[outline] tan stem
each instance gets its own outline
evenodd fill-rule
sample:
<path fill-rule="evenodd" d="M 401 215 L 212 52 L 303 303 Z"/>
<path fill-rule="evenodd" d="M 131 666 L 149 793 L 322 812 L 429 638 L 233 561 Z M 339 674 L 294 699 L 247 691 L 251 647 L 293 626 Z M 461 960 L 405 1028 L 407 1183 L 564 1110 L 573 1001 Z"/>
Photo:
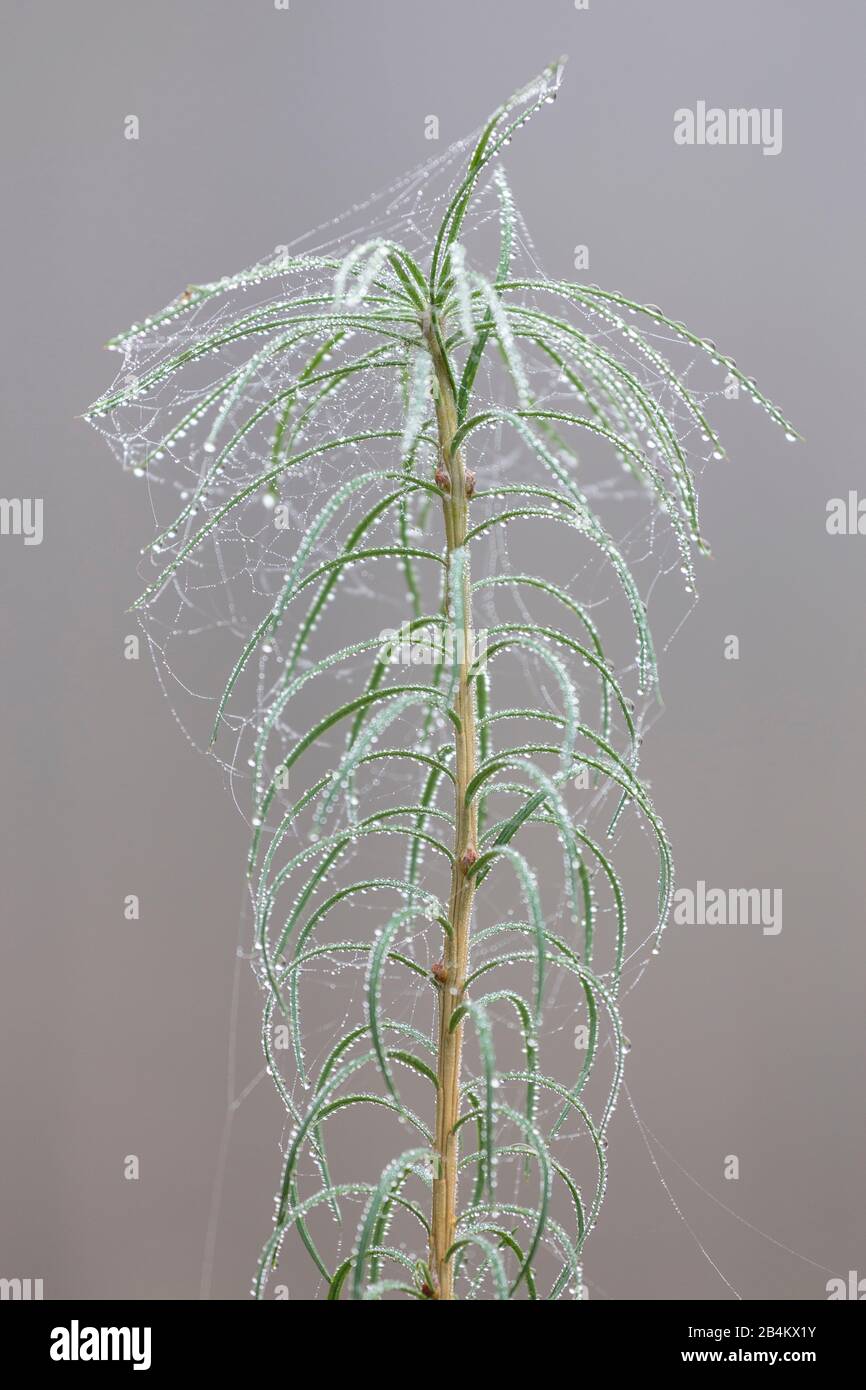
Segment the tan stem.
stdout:
<path fill-rule="evenodd" d="M 453 1300 L 453 1261 L 445 1258 L 454 1239 L 457 1210 L 457 1178 L 458 1142 L 454 1130 L 459 1117 L 462 1020 L 451 1028 L 452 1016 L 461 1003 L 467 975 L 474 876 L 467 876 L 465 855 L 477 853 L 477 813 L 475 805 L 465 806 L 465 792 L 476 771 L 476 722 L 474 692 L 468 678 L 474 649 L 468 557 L 463 558 L 463 632 L 454 636 L 453 651 L 460 668 L 454 707 L 461 725 L 456 739 L 454 864 L 452 872 L 449 913 L 451 936 L 446 940 L 439 994 L 439 1011 L 435 1145 L 438 1172 L 434 1171 L 430 1250 L 431 1266 L 436 1282 L 435 1297 Z M 449 570 L 453 552 L 466 543 L 468 508 L 466 472 L 460 450 L 452 446 L 457 427 L 457 410 L 451 378 L 434 325 L 427 333 L 436 379 L 436 410 L 440 451 L 440 471 L 448 475 L 450 486 L 442 492 Z"/>

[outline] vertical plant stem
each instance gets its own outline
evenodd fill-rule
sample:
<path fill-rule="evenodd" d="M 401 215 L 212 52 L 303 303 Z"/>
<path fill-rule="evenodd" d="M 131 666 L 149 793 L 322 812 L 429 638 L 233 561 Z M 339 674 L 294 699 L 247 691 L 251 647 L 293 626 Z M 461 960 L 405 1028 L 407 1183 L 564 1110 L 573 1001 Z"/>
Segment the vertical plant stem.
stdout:
<path fill-rule="evenodd" d="M 474 880 L 466 871 L 477 852 L 477 812 L 474 803 L 468 809 L 465 804 L 466 789 L 476 770 L 476 724 L 474 690 L 468 679 L 474 648 L 468 555 L 462 565 L 463 609 L 462 632 L 451 633 L 453 658 L 459 665 L 455 710 L 461 725 L 456 737 L 454 861 L 449 904 L 450 937 L 446 942 L 439 992 L 436 1119 L 434 1135 L 438 1171 L 434 1171 L 430 1252 L 438 1299 L 453 1299 L 453 1262 L 445 1258 L 453 1241 L 457 1214 L 457 1179 L 458 1143 L 454 1130 L 459 1116 L 462 1019 L 452 1028 L 452 1016 L 461 1003 L 467 973 Z M 447 473 L 448 485 L 442 488 L 449 575 L 455 551 L 465 545 L 468 511 L 467 476 L 460 450 L 452 447 L 458 419 L 453 382 L 434 320 L 426 334 L 435 370 L 437 423 L 440 452 L 440 476 Z"/>

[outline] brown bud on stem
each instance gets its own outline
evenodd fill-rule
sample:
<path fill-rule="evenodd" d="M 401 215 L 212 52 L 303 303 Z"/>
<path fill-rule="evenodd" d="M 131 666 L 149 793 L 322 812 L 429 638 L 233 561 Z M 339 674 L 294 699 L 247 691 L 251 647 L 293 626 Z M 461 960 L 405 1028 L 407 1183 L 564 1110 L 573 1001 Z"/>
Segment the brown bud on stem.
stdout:
<path fill-rule="evenodd" d="M 450 478 L 446 470 L 441 465 L 438 466 L 434 475 L 434 480 L 437 486 L 444 492 L 449 493 L 451 489 L 451 483 Z"/>
<path fill-rule="evenodd" d="M 472 846 L 468 846 L 460 857 L 459 863 L 464 874 L 467 874 L 472 867 L 478 860 L 478 854 L 476 849 Z"/>
<path fill-rule="evenodd" d="M 432 968 L 431 973 L 437 984 L 443 985 L 447 982 L 448 974 L 444 962 L 440 960 L 435 963 Z"/>
<path fill-rule="evenodd" d="M 476 478 L 475 473 L 470 470 L 466 470 L 464 475 L 465 479 L 465 495 L 468 500 L 472 498 L 475 492 Z"/>

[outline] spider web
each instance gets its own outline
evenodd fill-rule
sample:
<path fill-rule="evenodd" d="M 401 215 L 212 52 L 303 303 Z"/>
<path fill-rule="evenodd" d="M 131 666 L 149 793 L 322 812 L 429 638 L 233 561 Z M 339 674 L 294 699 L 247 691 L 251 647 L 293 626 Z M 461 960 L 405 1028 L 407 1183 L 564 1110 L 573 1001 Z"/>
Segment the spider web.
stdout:
<path fill-rule="evenodd" d="M 426 266 L 439 223 L 463 175 L 477 132 L 346 213 L 216 284 L 188 287 L 166 308 L 115 341 L 123 366 L 92 416 L 124 467 L 140 480 L 151 506 L 156 537 L 142 552 L 143 601 L 137 613 L 168 703 L 188 738 L 218 762 L 226 784 L 263 855 L 278 841 L 283 856 L 314 856 L 329 837 L 357 826 L 359 816 L 382 815 L 382 834 L 363 837 L 318 888 L 325 897 L 352 881 L 399 880 L 408 861 L 405 840 L 387 830 L 395 808 L 418 806 L 425 770 L 373 756 L 377 748 L 407 752 L 419 748 L 418 707 L 377 729 L 365 767 L 284 823 L 305 790 L 330 774 L 345 748 L 345 727 L 329 730 L 261 816 L 262 797 L 276 781 L 286 754 L 325 713 L 363 691 L 386 634 L 442 605 L 441 567 L 423 556 L 412 570 L 379 554 L 345 565 L 318 611 L 309 606 L 382 491 L 382 474 L 399 475 L 402 452 L 411 447 L 418 475 L 433 477 L 437 450 L 424 432 L 430 394 L 418 368 L 418 322 L 387 322 L 363 370 L 339 376 L 359 348 L 352 310 L 372 297 L 392 242 Z M 606 660 L 628 695 L 639 740 L 659 712 L 659 699 L 644 677 L 630 619 L 606 552 L 570 534 L 552 537 L 548 521 L 526 517 L 480 534 L 473 550 L 477 627 L 482 634 L 505 624 L 544 625 L 553 611 L 548 596 L 498 582 L 503 576 L 545 574 L 604 632 Z M 703 423 L 706 408 L 724 391 L 732 363 L 658 317 L 640 320 L 623 299 L 599 295 L 569 304 L 569 318 L 585 342 L 623 365 L 670 421 L 694 475 L 719 450 Z M 611 533 L 648 607 L 657 649 L 663 649 L 694 603 L 691 559 L 669 513 L 658 507 L 626 457 L 591 435 L 569 459 L 587 503 Z M 317 1071 L 334 1043 L 364 1019 L 367 961 L 337 952 L 310 963 L 300 976 L 303 1050 L 275 1047 L 272 987 L 255 930 L 257 906 L 252 878 L 240 954 L 250 959 L 265 995 L 265 1060 L 286 1106 L 285 1154 Z M 599 779 L 565 788 L 570 810 L 585 832 L 620 853 L 619 870 L 632 905 L 624 958 L 616 962 L 616 909 L 603 875 L 592 869 L 597 976 L 614 999 L 635 985 L 657 945 L 651 837 L 639 815 L 615 816 L 617 789 Z M 534 283 L 525 300 L 538 315 L 551 305 L 536 251 L 499 167 L 477 191 L 460 237 L 460 265 L 493 277 L 506 209 L 512 240 L 509 278 Z M 505 340 L 503 354 L 487 355 L 475 383 L 473 412 L 503 408 L 517 396 L 550 413 L 569 408 L 575 397 L 560 364 Z M 509 486 L 543 486 L 545 474 L 521 435 L 499 420 L 466 447 L 480 489 L 471 519 L 479 524 L 502 508 Z M 359 551 L 407 547 L 429 557 L 444 553 L 440 515 L 421 492 L 366 526 Z M 414 893 L 397 896 L 425 909 L 394 941 L 405 957 L 429 971 L 441 949 L 434 903 L 447 901 L 447 873 L 433 853 L 424 852 Z M 531 708 L 554 714 L 563 701 L 554 670 L 520 650 L 488 673 L 498 709 Z M 580 1070 L 575 1031 L 587 1021 L 565 972 L 553 971 L 545 1001 L 543 1048 L 563 1067 Z M 389 1018 L 408 1031 L 435 1038 L 435 990 L 392 975 L 386 979 Z M 568 932 L 569 904 L 549 832 L 536 826 L 529 838 L 549 926 Z M 392 909 L 373 888 L 352 898 L 328 940 L 374 939 Z M 480 929 L 519 920 L 512 883 L 492 877 L 477 908 Z M 233 1114 L 258 1077 L 238 1093 L 231 1061 L 229 1101 L 202 1287 L 209 1288 L 219 1201 Z M 528 1183 L 523 1162 L 501 1163 L 493 1215 L 507 1224 Z M 500 1069 L 518 1067 L 520 1035 L 508 1007 L 494 1009 Z M 569 1172 L 586 1166 L 587 1145 L 572 1117 L 558 1131 L 556 1153 Z M 392 680 L 430 679 L 431 665 L 423 645 L 413 640 L 387 672 Z M 599 1110 L 616 1077 L 609 1037 L 588 1082 L 588 1095 Z M 374 1175 L 394 1151 L 393 1135 L 365 1132 L 358 1161 Z M 334 1182 L 352 1182 L 355 1157 L 347 1126 L 338 1130 Z M 354 1219 L 323 1235 L 331 1269 L 349 1252 Z M 663 444 L 636 411 L 622 426 L 652 459 Z M 320 306 L 322 327 L 315 350 L 286 308 Z M 598 706 L 598 673 L 586 663 L 573 676 L 583 710 Z M 319 661 L 365 642 L 284 699 L 287 672 L 299 679 Z M 450 737 L 447 717 L 438 709 L 428 716 L 425 747 L 445 749 Z M 418 1114 L 431 1112 L 423 1078 L 409 1075 L 404 1090 Z M 310 1151 L 298 1173 L 305 1196 L 321 1184 L 321 1165 Z M 282 588 L 300 575 L 314 575 L 299 602 L 280 611 Z M 465 1297 L 482 1296 L 485 1267 L 468 1259 Z M 540 1128 L 555 1123 L 562 1100 L 540 1097 Z M 498 947 L 488 934 L 472 958 L 476 966 Z M 293 1292 L 317 1286 L 306 1277 L 291 1265 Z M 447 840 L 446 801 L 430 808 Z M 517 943 L 511 955 L 515 980 L 527 968 Z M 243 660 L 250 636 L 265 627 L 268 636 Z M 299 651 L 300 624 L 312 612 L 307 644 Z M 469 1076 L 480 1074 L 478 1054 L 468 1047 Z M 562 1194 L 552 1210 L 563 1223 L 569 1206 Z M 346 1194 L 347 1207 L 362 1210 L 364 1195 Z M 276 910 L 286 918 L 297 881 Z M 232 1010 L 232 1057 L 238 1013 L 237 985 Z M 689 407 L 677 382 L 687 382 L 696 410 Z M 472 321 L 466 294 L 456 312 Z M 295 463 L 279 467 L 289 441 Z"/>

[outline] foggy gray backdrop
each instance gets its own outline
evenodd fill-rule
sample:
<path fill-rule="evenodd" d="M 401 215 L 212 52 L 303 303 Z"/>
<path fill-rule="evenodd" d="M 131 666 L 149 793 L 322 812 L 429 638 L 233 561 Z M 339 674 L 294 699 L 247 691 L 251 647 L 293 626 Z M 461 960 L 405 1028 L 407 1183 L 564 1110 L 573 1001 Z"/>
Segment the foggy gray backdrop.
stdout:
<path fill-rule="evenodd" d="M 699 1243 L 743 1298 L 823 1299 L 828 1277 L 866 1270 L 863 1187 L 864 585 L 866 537 L 826 535 L 826 500 L 863 487 L 864 7 L 810 0 L 592 0 L 588 12 L 559 0 L 293 0 L 287 13 L 265 0 L 86 0 L 7 4 L 3 116 L 3 496 L 45 498 L 43 545 L 2 536 L 2 978 L 0 1276 L 43 1278 L 46 1297 L 197 1298 L 227 1098 L 227 1053 L 246 834 L 214 767 L 178 733 L 149 663 L 123 660 L 139 548 L 151 535 L 146 499 L 77 414 L 110 382 L 118 363 L 100 345 L 184 288 L 245 266 L 353 203 L 436 151 L 424 138 L 424 116 L 439 115 L 441 147 L 472 129 L 510 91 L 563 51 L 571 57 L 558 105 L 510 150 L 510 178 L 549 274 L 570 277 L 576 243 L 590 247 L 589 279 L 655 304 L 717 341 L 795 421 L 807 443 L 793 448 L 746 402 L 715 419 L 732 456 L 703 477 L 703 524 L 716 556 L 699 567 L 700 604 L 661 663 L 666 712 L 646 742 L 643 762 L 674 843 L 679 883 L 782 887 L 785 927 L 777 938 L 751 930 L 674 930 L 625 1009 L 629 1087 L 683 1221 L 662 1184 L 625 1099 L 611 1127 L 609 1191 L 585 1261 L 591 1298 L 732 1298 Z M 212 1296 L 242 1299 L 272 1212 L 282 1108 L 267 1081 L 245 1100 L 231 1127 L 213 1256 Z M 675 146 L 672 112 L 702 99 L 710 105 L 783 108 L 783 151 Z M 242 967 L 236 1092 L 261 1068 L 255 992 Z M 124 921 L 123 898 L 141 895 L 141 921 Z M 141 1180 L 124 1181 L 124 1155 L 140 1156 Z M 725 635 L 740 636 L 740 661 L 723 659 Z M 123 139 L 126 115 L 139 116 L 140 140 Z M 727 1154 L 740 1157 L 739 1181 L 722 1176 Z"/>

